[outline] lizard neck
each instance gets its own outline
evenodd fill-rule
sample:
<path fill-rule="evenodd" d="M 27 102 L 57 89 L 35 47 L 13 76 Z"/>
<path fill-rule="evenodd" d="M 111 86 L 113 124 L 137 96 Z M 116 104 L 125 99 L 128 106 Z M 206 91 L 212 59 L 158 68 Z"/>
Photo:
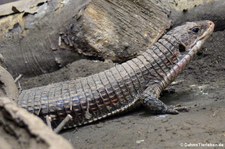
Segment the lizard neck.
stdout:
<path fill-rule="evenodd" d="M 179 42 L 171 35 L 164 35 L 162 38 L 149 49 L 144 52 L 139 56 L 138 57 L 128 61 L 126 63 L 132 67 L 133 67 L 137 73 L 134 74 L 140 80 L 145 80 L 141 82 L 141 87 L 142 85 L 143 89 L 148 85 L 155 84 L 160 84 L 159 89 L 158 89 L 156 94 L 159 95 L 161 91 L 165 88 L 175 79 L 175 75 L 177 76 L 178 74 L 173 74 L 173 77 L 169 78 L 168 75 L 173 69 L 176 65 L 179 60 L 178 59 L 179 54 L 180 56 L 179 47 Z M 142 74 L 141 75 L 137 74 L 138 73 Z"/>

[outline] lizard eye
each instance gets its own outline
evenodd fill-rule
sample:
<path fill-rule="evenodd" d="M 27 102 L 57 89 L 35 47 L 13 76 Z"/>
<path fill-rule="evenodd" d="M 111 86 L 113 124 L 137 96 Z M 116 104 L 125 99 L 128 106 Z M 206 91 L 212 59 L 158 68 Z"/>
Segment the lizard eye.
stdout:
<path fill-rule="evenodd" d="M 192 32 L 197 33 L 198 33 L 200 29 L 196 27 L 197 28 L 192 28 Z"/>

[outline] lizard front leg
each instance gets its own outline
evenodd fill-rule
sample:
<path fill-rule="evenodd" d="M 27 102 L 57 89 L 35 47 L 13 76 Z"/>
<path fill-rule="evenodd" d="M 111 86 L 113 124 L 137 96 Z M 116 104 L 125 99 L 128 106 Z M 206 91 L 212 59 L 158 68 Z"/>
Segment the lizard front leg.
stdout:
<path fill-rule="evenodd" d="M 177 111 L 183 111 L 183 110 L 188 108 L 184 107 L 168 106 L 167 105 L 158 99 L 160 93 L 160 89 L 157 84 L 155 85 L 150 85 L 143 93 L 140 98 L 141 102 L 148 111 L 153 114 L 176 114 L 180 113 Z"/>

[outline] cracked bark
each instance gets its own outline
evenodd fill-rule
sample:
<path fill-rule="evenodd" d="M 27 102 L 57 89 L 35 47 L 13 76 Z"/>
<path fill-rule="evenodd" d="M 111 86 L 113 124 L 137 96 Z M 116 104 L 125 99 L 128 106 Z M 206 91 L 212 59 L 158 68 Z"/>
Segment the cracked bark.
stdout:
<path fill-rule="evenodd" d="M 95 0 L 90 2 L 89 0 L 68 1 L 62 0 L 38 0 L 31 3 L 32 7 L 23 8 L 22 5 L 16 5 L 16 11 L 12 14 L 2 15 L 0 19 L 0 61 L 5 65 L 9 72 L 16 76 L 23 73 L 23 76 L 32 76 L 50 72 L 57 70 L 71 62 L 84 58 L 104 60 L 111 60 L 115 62 L 123 62 L 134 57 L 152 45 L 171 25 L 171 19 L 175 25 L 188 21 L 206 19 L 210 19 L 216 22 L 217 29 L 222 30 L 224 26 L 224 2 L 221 0 L 208 0 L 206 1 L 198 0 L 191 2 L 187 0 L 175 0 L 171 1 L 157 0 L 141 0 L 137 1 L 131 0 L 124 1 L 116 0 Z"/>
<path fill-rule="evenodd" d="M 148 1 L 140 1 L 138 2 L 130 0 L 126 1 L 112 0 L 95 0 L 85 7 L 89 2 L 88 0 L 84 1 L 67 1 L 53 0 L 34 5 L 38 8 L 25 10 L 17 8 L 18 12 L 6 16 L 2 16 L 0 22 L 2 33 L 0 33 L 0 52 L 2 55 L 2 62 L 14 76 L 21 74 L 24 76 L 31 76 L 54 71 L 62 67 L 71 62 L 82 58 L 82 55 L 102 60 L 109 59 L 118 62 L 125 61 L 135 56 L 144 49 L 149 46 L 161 36 L 170 25 L 170 21 L 167 16 L 168 10 L 157 5 L 154 0 Z"/>
<path fill-rule="evenodd" d="M 0 97 L 0 140 L 1 148 L 8 149 L 16 148 L 19 149 L 60 149 L 62 148 L 71 149 L 73 148 L 69 142 L 67 141 L 62 137 L 56 134 L 44 124 L 42 120 L 32 114 L 31 114 L 24 109 L 20 108 L 8 98 L 4 97 Z"/>

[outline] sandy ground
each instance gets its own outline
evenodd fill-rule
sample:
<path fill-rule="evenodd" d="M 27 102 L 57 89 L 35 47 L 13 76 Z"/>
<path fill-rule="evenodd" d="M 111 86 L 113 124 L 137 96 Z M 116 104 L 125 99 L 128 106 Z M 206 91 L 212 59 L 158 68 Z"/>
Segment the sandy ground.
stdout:
<path fill-rule="evenodd" d="M 156 149 L 167 148 L 185 148 L 181 146 L 195 145 L 199 146 L 196 148 L 203 148 L 204 143 L 223 145 L 223 147 L 214 147 L 217 148 L 225 148 L 225 95 L 225 44 L 225 31 L 219 31 L 214 33 L 208 42 L 204 46 L 202 52 L 198 54 L 192 63 L 176 81 L 173 86 L 177 92 L 168 94 L 166 94 L 160 99 L 169 105 L 175 105 L 179 104 L 190 108 L 189 112 L 184 112 L 177 115 L 150 115 L 146 113 L 143 108 L 137 109 L 131 112 L 95 123 L 74 129 L 66 130 L 60 134 L 63 136 L 71 142 L 75 148 L 94 148 L 105 148 L 109 149 L 116 148 L 120 149 L 124 148 L 138 148 L 145 149 L 152 148 Z M 99 62 L 88 60 L 82 60 L 73 63 L 62 69 L 56 72 L 29 79 L 25 79 L 21 80 L 23 89 L 29 88 L 33 86 L 39 86 L 54 82 L 71 79 L 75 79 L 79 77 L 86 76 L 104 70 L 113 66 L 113 63 Z"/>

